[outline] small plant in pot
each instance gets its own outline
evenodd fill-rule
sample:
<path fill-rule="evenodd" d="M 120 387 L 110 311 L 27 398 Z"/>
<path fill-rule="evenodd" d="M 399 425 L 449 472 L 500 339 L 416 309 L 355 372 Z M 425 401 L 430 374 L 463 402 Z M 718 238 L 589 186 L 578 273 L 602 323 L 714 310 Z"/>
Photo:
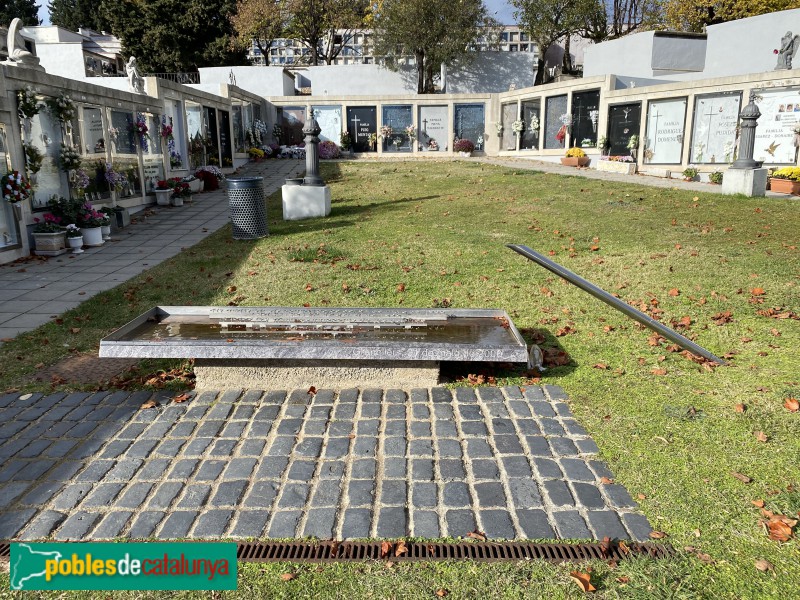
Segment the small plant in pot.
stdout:
<path fill-rule="evenodd" d="M 174 178 L 169 181 L 173 184 L 172 189 L 171 202 L 173 206 L 182 206 L 185 200 L 191 199 L 191 190 L 189 184 L 183 181 L 179 178 Z"/>
<path fill-rule="evenodd" d="M 172 180 L 157 180 L 155 189 L 154 189 L 157 205 L 162 206 L 169 206 L 174 186 Z"/>
<path fill-rule="evenodd" d="M 685 181 L 692 181 L 696 180 L 699 174 L 699 170 L 692 166 L 688 166 L 682 173 Z"/>
<path fill-rule="evenodd" d="M 573 147 L 566 150 L 565 157 L 561 158 L 561 162 L 563 165 L 581 167 L 588 165 L 590 159 L 582 149 L 577 147 Z"/>
<path fill-rule="evenodd" d="M 771 192 L 783 193 L 795 195 L 800 195 L 800 167 L 786 167 L 775 170 L 769 179 Z"/>
<path fill-rule="evenodd" d="M 453 147 L 454 151 L 459 153 L 462 156 L 471 156 L 471 153 L 474 151 L 475 147 L 474 143 L 467 139 L 460 139 L 455 142 Z"/>
<path fill-rule="evenodd" d="M 66 244 L 65 239 L 65 231 L 61 224 L 62 218 L 50 213 L 44 213 L 41 219 L 38 217 L 33 218 L 35 223 L 32 232 L 35 242 L 35 253 L 38 255 L 55 256 L 61 254 L 65 251 Z"/>
<path fill-rule="evenodd" d="M 75 255 L 83 252 L 82 248 L 83 242 L 83 236 L 80 229 L 74 224 L 68 224 L 65 231 L 67 242 Z"/>
<path fill-rule="evenodd" d="M 723 180 L 723 173 L 720 171 L 715 171 L 709 174 L 709 181 L 713 184 L 717 185 L 721 185 Z"/>

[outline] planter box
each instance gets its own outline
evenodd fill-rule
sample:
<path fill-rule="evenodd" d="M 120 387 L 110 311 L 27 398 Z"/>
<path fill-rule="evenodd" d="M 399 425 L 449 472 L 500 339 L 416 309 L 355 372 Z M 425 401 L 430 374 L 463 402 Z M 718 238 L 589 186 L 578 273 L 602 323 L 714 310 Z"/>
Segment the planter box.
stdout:
<path fill-rule="evenodd" d="M 601 160 L 597 162 L 597 170 L 602 171 L 618 173 L 630 175 L 637 173 L 637 167 L 636 163 L 630 162 L 624 162 L 605 160 Z"/>
<path fill-rule="evenodd" d="M 57 232 L 55 233 L 33 233 L 35 244 L 34 254 L 44 256 L 57 256 L 66 252 L 66 243 L 65 232 Z"/>
<path fill-rule="evenodd" d="M 585 157 L 561 157 L 561 164 L 566 166 L 581 167 L 587 166 L 591 159 L 587 156 Z"/>
<path fill-rule="evenodd" d="M 794 181 L 785 179 L 771 178 L 769 180 L 771 191 L 778 193 L 790 194 L 795 195 L 800 195 L 800 181 Z"/>

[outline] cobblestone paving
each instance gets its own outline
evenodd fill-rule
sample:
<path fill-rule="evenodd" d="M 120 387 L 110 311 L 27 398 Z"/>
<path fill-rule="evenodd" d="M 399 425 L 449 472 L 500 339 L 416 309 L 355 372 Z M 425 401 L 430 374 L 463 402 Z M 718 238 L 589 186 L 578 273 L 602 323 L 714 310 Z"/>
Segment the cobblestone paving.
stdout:
<path fill-rule="evenodd" d="M 604 463 L 596 459 L 597 446 L 572 416 L 561 388 L 546 386 L 467 389 L 369 390 L 265 392 L 202 393 L 181 404 L 161 395 L 158 409 L 139 409 L 152 394 L 145 392 L 5 395 L 0 402 L 0 539 L 53 539 L 277 537 L 359 538 L 463 536 L 477 528 L 493 539 L 594 538 L 647 539 L 651 527 L 622 485 L 600 481 L 613 477 Z"/>

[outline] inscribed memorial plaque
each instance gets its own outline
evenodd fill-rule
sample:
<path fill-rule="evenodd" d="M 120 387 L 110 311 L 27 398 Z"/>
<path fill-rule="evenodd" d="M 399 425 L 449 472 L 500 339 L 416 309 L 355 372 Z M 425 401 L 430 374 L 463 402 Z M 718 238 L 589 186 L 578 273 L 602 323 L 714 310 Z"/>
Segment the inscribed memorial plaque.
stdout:
<path fill-rule="evenodd" d="M 33 145 L 44 155 L 40 170 L 34 177 L 36 186 L 31 202 L 33 210 L 46 208 L 49 198 L 53 195 L 68 197 L 69 193 L 69 187 L 66 173 L 60 169 L 59 162 L 60 145 L 62 141 L 62 132 L 60 123 L 47 112 L 43 111 L 31 118 L 31 129 L 27 137 Z"/>
<path fill-rule="evenodd" d="M 454 136 L 459 139 L 467 139 L 475 144 L 475 149 L 479 151 L 483 150 L 485 142 L 485 108 L 483 104 L 456 104 L 454 107 Z"/>
<path fill-rule="evenodd" d="M 342 111 L 340 106 L 312 106 L 314 117 L 317 121 L 321 129 L 321 133 L 319 135 L 320 141 L 331 141 L 339 145 L 342 131 Z"/>
<path fill-rule="evenodd" d="M 412 124 L 412 105 L 385 105 L 382 109 L 382 125 L 392 127 L 392 133 L 389 139 L 382 139 L 383 152 L 410 152 L 411 149 L 408 136 L 405 129 Z"/>
<path fill-rule="evenodd" d="M 232 164 L 232 149 L 230 141 L 230 112 L 219 110 L 219 131 L 221 155 L 223 160 L 223 164 Z"/>
<path fill-rule="evenodd" d="M 137 154 L 136 142 L 134 133 L 131 129 L 133 122 L 133 118 L 131 113 L 116 111 L 111 111 L 111 127 L 110 134 L 112 145 L 112 151 L 116 154 Z"/>
<path fill-rule="evenodd" d="M 500 135 L 501 137 L 500 150 L 516 150 L 516 137 L 513 132 L 512 125 L 517 118 L 518 110 L 518 105 L 515 103 L 502 105 L 502 121 L 503 129 Z"/>
<path fill-rule="evenodd" d="M 299 106 L 290 107 L 290 106 L 278 108 L 278 121 L 282 127 L 280 145 L 296 145 L 302 142 L 304 137 L 302 131 L 305 123 L 306 113 L 305 107 Z"/>
<path fill-rule="evenodd" d="M 209 164 L 218 166 L 221 165 L 217 122 L 216 109 L 212 107 L 205 107 L 204 105 L 203 110 L 204 122 L 207 133 L 207 138 L 211 143 L 207 150 Z"/>
<path fill-rule="evenodd" d="M 101 108 L 89 107 L 84 107 L 83 111 L 84 141 L 85 139 L 84 153 L 89 154 L 100 153 L 105 154 L 106 146 L 105 142 L 106 134 L 103 126 L 102 113 Z"/>
<path fill-rule="evenodd" d="M 418 142 L 422 151 L 445 151 L 448 146 L 448 106 L 421 106 L 419 109 L 419 135 Z"/>
<path fill-rule="evenodd" d="M 572 111 L 571 142 L 573 146 L 590 147 L 596 146 L 597 140 L 597 127 L 599 116 L 600 93 L 598 89 L 589 91 L 573 93 L 572 102 Z"/>
<path fill-rule="evenodd" d="M 377 109 L 373 106 L 368 106 L 364 107 L 349 107 L 347 110 L 347 128 L 353 144 L 353 148 L 355 152 L 371 152 L 377 150 L 376 143 L 373 146 L 373 140 L 376 140 L 377 130 Z"/>
<path fill-rule="evenodd" d="M 521 149 L 538 149 L 539 145 L 541 126 L 541 101 L 538 99 L 531 101 L 524 101 L 522 104 L 522 116 L 525 123 L 525 128 L 520 145 Z"/>
<path fill-rule="evenodd" d="M 736 140 L 736 128 L 740 110 L 741 92 L 733 92 L 724 94 L 700 96 L 695 98 L 694 119 L 694 124 L 689 162 L 694 163 L 707 163 L 726 162 L 726 156 L 732 158 Z"/>
<path fill-rule="evenodd" d="M 644 162 L 656 164 L 680 164 L 682 158 L 687 98 L 653 101 L 649 102 L 648 107 L 647 133 L 644 145 Z"/>
<path fill-rule="evenodd" d="M 544 146 L 545 149 L 557 149 L 565 147 L 565 138 L 561 136 L 566 134 L 566 127 L 561 120 L 561 116 L 567 113 L 567 95 L 561 95 L 547 98 L 545 103 Z"/>
<path fill-rule="evenodd" d="M 795 164 L 797 150 L 794 145 L 795 139 L 794 128 L 800 125 L 800 90 L 795 89 L 782 89 L 760 90 L 756 91 L 756 103 L 762 116 L 758 119 L 755 138 L 754 159 L 771 164 Z"/>
<path fill-rule="evenodd" d="M 607 136 L 609 141 L 610 147 L 609 151 L 611 155 L 626 155 L 631 154 L 632 150 L 628 148 L 628 144 L 632 136 L 639 134 L 640 128 L 641 107 L 640 103 L 634 103 L 630 104 L 617 105 L 609 107 L 608 126 L 608 132 Z"/>
<path fill-rule="evenodd" d="M 156 157 L 143 157 L 144 186 L 147 193 L 152 192 L 155 188 L 158 181 L 164 179 L 163 165 L 161 159 Z"/>

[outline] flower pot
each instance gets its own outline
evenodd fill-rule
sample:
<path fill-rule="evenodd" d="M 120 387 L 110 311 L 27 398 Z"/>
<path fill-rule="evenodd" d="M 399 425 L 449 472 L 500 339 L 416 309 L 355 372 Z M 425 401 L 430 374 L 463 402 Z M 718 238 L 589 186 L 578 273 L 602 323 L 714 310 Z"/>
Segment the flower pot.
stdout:
<path fill-rule="evenodd" d="M 80 228 L 81 233 L 83 237 L 84 245 L 91 247 L 95 247 L 102 246 L 104 242 L 102 235 L 102 230 L 100 226 L 96 227 Z"/>
<path fill-rule="evenodd" d="M 35 255 L 56 256 L 66 252 L 66 248 L 65 231 L 52 233 L 33 233 L 35 244 Z"/>
<path fill-rule="evenodd" d="M 173 196 L 171 199 L 171 204 L 176 207 L 183 206 L 184 202 L 184 197 L 180 196 Z"/>
<path fill-rule="evenodd" d="M 83 243 L 83 236 L 79 237 L 73 237 L 67 238 L 68 245 L 72 249 L 72 253 L 75 254 L 83 253 L 82 247 Z"/>
<path fill-rule="evenodd" d="M 587 166 L 591 159 L 587 156 L 585 157 L 561 157 L 561 164 L 566 166 L 581 167 Z"/>
<path fill-rule="evenodd" d="M 796 181 L 785 179 L 771 178 L 769 179 L 771 191 L 778 193 L 781 193 L 795 195 L 800 195 L 800 181 Z"/>
<path fill-rule="evenodd" d="M 168 189 L 164 190 L 155 189 L 156 201 L 157 205 L 162 206 L 170 206 L 170 199 L 172 194 L 172 190 Z"/>
<path fill-rule="evenodd" d="M 630 175 L 637 173 L 637 163 L 605 160 L 599 160 L 597 163 L 597 170 L 602 171 L 618 173 Z"/>
<path fill-rule="evenodd" d="M 470 152 L 459 152 L 459 156 L 464 157 L 471 157 L 472 153 Z"/>
<path fill-rule="evenodd" d="M 203 180 L 199 178 L 194 179 L 188 182 L 190 189 L 192 193 L 198 193 L 202 191 L 203 187 Z"/>
<path fill-rule="evenodd" d="M 109 224 L 110 225 L 105 225 L 101 226 L 101 231 L 104 242 L 105 241 L 109 240 L 111 237 L 111 225 Z"/>

